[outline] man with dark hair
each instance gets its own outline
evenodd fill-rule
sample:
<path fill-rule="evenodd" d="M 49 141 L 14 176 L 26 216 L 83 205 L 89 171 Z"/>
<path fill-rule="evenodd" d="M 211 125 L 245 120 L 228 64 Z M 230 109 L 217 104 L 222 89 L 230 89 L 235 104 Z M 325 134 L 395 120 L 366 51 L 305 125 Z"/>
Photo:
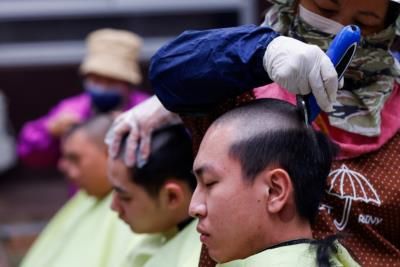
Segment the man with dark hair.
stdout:
<path fill-rule="evenodd" d="M 155 131 L 152 136 L 151 151 L 149 159 L 143 166 L 127 167 L 123 161 L 124 155 L 127 151 L 126 141 L 122 143 L 120 156 L 115 159 L 109 159 L 109 179 L 114 189 L 112 208 L 119 214 L 120 218 L 128 224 L 133 232 L 147 234 L 139 244 L 132 251 L 126 262 L 126 266 L 196 266 L 198 261 L 200 246 L 198 235 L 195 230 L 195 224 L 187 213 L 191 197 L 196 184 L 195 176 L 192 174 L 193 156 L 191 145 L 191 139 L 183 125 L 175 125 Z M 190 247 L 197 253 L 197 257 L 182 257 L 182 249 Z M 181 258 L 186 262 L 179 262 Z"/>
<path fill-rule="evenodd" d="M 191 202 L 189 211 L 191 215 L 199 219 L 197 229 L 201 235 L 200 240 L 207 246 L 210 257 L 221 263 L 239 259 L 245 259 L 236 263 L 240 266 L 261 266 L 265 264 L 271 266 L 357 266 L 348 253 L 333 237 L 330 242 L 319 242 L 312 239 L 311 225 L 317 213 L 336 148 L 323 134 L 316 132 L 304 123 L 299 111 L 294 105 L 278 100 L 265 99 L 254 101 L 226 113 L 216 120 L 207 131 L 201 143 L 194 165 L 194 170 L 198 183 Z"/>

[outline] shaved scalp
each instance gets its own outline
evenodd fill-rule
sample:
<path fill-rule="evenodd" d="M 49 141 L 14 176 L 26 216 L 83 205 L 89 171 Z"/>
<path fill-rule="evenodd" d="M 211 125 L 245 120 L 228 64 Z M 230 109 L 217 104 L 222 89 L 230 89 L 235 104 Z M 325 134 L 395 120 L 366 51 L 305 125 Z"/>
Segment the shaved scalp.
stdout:
<path fill-rule="evenodd" d="M 64 141 L 65 140 L 78 131 L 83 131 L 89 138 L 92 142 L 100 147 L 106 148 L 106 144 L 104 142 L 105 137 L 107 132 L 111 126 L 113 120 L 110 115 L 99 115 L 94 117 L 83 123 L 77 124 L 70 128 L 67 132 L 63 137 Z"/>
<path fill-rule="evenodd" d="M 337 147 L 323 134 L 314 130 L 306 125 L 299 109 L 295 106 L 287 102 L 275 99 L 258 99 L 228 112 L 219 117 L 210 127 L 210 131 L 223 130 L 224 126 L 232 126 L 237 130 L 228 151 L 230 157 L 241 164 L 243 175 L 246 181 L 253 182 L 259 173 L 272 165 L 284 169 L 289 175 L 294 187 L 297 210 L 300 216 L 312 222 L 317 214 L 319 204 L 324 192 L 326 182 L 333 159 L 337 152 Z"/>
<path fill-rule="evenodd" d="M 221 124 L 230 123 L 237 127 L 238 129 L 236 137 L 238 140 L 243 139 L 247 139 L 257 135 L 272 131 L 279 131 L 293 129 L 305 129 L 306 127 L 303 116 L 298 108 L 290 103 L 275 99 L 258 99 L 234 109 L 224 114 L 211 125 L 216 126 Z"/>

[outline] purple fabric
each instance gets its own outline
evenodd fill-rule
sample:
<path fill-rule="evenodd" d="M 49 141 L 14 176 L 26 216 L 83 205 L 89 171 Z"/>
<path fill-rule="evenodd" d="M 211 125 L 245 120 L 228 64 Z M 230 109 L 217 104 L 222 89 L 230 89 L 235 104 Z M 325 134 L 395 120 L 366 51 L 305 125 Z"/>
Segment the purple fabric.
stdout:
<path fill-rule="evenodd" d="M 58 160 L 60 155 L 60 151 L 59 144 L 60 140 L 50 135 L 46 128 L 46 124 L 53 118 L 63 112 L 75 113 L 83 122 L 92 116 L 91 102 L 89 96 L 83 92 L 82 94 L 65 99 L 53 108 L 52 108 L 48 114 L 38 119 L 26 123 L 21 130 L 18 140 L 18 154 L 21 161 L 27 166 L 40 168 L 45 167 L 56 166 Z M 129 104 L 123 109 L 126 110 L 138 104 L 147 98 L 149 96 L 143 92 L 135 90 L 131 94 Z"/>

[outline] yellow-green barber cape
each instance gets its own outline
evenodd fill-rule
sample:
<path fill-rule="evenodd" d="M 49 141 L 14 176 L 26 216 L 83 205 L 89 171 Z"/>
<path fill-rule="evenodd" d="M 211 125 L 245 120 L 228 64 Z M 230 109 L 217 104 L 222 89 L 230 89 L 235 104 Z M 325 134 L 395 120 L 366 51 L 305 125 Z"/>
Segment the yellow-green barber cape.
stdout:
<path fill-rule="evenodd" d="M 196 230 L 197 220 L 194 220 L 182 230 L 159 250 L 159 252 L 148 261 L 143 267 L 198 267 L 200 254 L 201 250 L 201 245 L 199 233 Z"/>
<path fill-rule="evenodd" d="M 102 200 L 98 200 L 81 191 L 67 202 L 64 206 L 52 219 L 40 235 L 22 262 L 21 267 L 114 267 L 119 266 L 128 253 L 143 236 L 133 234 L 125 223 L 118 219 L 117 214 L 110 209 L 111 199 L 111 193 Z"/>
<path fill-rule="evenodd" d="M 302 243 L 304 244 L 298 244 L 279 247 L 272 249 L 268 249 L 245 259 L 230 262 L 223 264 L 217 264 L 217 267 L 259 267 L 263 266 L 274 267 L 316 267 L 316 250 L 309 244 Z M 354 260 L 346 249 L 338 242 L 336 241 L 337 253 L 331 256 L 331 266 L 336 267 L 359 267 L 360 265 Z"/>
<path fill-rule="evenodd" d="M 199 235 L 196 231 L 197 220 L 194 220 L 179 232 L 176 228 L 164 233 L 150 234 L 146 235 L 141 241 L 137 243 L 125 261 L 123 267 L 197 267 L 199 259 L 201 244 L 199 239 Z"/>

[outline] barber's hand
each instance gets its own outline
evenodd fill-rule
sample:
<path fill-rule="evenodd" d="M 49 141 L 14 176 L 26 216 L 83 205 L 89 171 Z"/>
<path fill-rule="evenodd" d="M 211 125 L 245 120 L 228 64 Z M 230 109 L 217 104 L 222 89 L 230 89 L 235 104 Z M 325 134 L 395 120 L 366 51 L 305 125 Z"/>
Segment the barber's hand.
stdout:
<path fill-rule="evenodd" d="M 263 61 L 263 65 L 269 76 L 273 81 L 295 94 L 305 95 L 312 92 L 315 97 L 318 104 L 323 111 L 331 111 L 333 101 L 335 101 L 339 84 L 336 70 L 329 58 L 320 48 L 314 45 L 309 45 L 292 38 L 281 36 L 274 39 L 268 46 L 264 55 Z"/>
<path fill-rule="evenodd" d="M 105 141 L 109 148 L 110 156 L 114 158 L 118 155 L 122 138 L 128 134 L 126 154 L 124 160 L 126 165 L 131 166 L 136 164 L 139 166 L 144 164 L 150 153 L 151 136 L 153 131 L 154 130 L 167 125 L 177 124 L 182 122 L 178 115 L 167 110 L 163 106 L 156 96 L 154 96 L 129 110 L 119 115 L 115 120 L 112 126 L 108 132 Z M 139 146 L 139 155 L 136 155 L 137 149 Z"/>

